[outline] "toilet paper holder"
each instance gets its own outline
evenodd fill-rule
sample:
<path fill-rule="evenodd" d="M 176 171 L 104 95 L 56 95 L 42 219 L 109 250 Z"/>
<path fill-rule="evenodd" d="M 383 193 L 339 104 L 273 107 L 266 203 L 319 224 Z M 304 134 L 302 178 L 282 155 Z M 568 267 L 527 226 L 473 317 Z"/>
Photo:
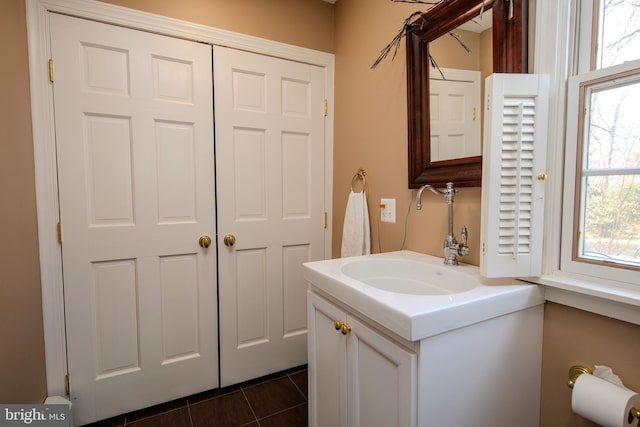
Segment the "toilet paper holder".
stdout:
<path fill-rule="evenodd" d="M 567 384 L 569 388 L 573 388 L 579 376 L 583 374 L 587 374 L 592 375 L 593 371 L 587 367 L 580 365 L 575 365 L 570 367 L 569 372 L 569 378 Z M 636 418 L 640 419 L 640 409 L 636 408 L 637 407 L 632 407 L 630 411 L 630 415 Z"/>

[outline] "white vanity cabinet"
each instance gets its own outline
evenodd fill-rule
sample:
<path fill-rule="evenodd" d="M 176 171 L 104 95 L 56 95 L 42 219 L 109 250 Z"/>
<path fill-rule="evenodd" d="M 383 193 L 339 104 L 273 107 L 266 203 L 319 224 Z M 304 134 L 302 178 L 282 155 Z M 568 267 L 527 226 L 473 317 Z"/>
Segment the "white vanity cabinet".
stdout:
<path fill-rule="evenodd" d="M 310 290 L 308 296 L 309 400 L 310 404 L 309 425 L 315 427 L 387 427 L 392 426 L 403 427 L 416 426 L 417 410 L 416 404 L 417 356 L 416 352 L 384 336 L 353 315 Z"/>
<path fill-rule="evenodd" d="M 539 415 L 544 295 L 539 286 L 507 279 L 489 279 L 481 276 L 477 267 L 467 265 L 447 266 L 438 258 L 409 251 L 394 252 L 305 263 L 303 269 L 308 282 L 309 420 L 312 427 L 462 427 L 539 427 Z"/>

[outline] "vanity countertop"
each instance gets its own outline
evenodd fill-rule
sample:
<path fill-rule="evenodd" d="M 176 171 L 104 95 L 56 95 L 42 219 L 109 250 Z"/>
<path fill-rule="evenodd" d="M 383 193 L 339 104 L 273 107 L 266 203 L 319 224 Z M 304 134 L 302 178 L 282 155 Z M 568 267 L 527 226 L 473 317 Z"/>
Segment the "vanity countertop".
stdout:
<path fill-rule="evenodd" d="M 542 286 L 527 283 L 512 279 L 489 279 L 479 275 L 479 267 L 468 265 L 448 266 L 439 258 L 407 250 L 400 251 L 311 262 L 303 264 L 304 278 L 318 289 L 409 341 L 415 341 L 544 303 L 544 291 Z M 425 282 L 431 291 L 423 294 L 402 290 L 402 283 L 417 282 L 416 278 Z M 408 277 L 397 281 L 399 291 L 394 291 L 394 275 Z M 378 286 L 387 278 L 388 286 Z M 370 275 L 365 274 L 367 269 L 371 270 Z"/>

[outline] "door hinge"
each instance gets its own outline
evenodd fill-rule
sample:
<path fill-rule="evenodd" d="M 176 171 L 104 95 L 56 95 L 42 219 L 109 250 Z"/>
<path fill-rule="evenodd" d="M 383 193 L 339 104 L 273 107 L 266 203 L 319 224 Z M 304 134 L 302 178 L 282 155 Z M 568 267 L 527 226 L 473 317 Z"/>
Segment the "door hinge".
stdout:
<path fill-rule="evenodd" d="M 327 212 L 324 212 L 323 217 L 323 228 L 327 229 L 328 217 Z"/>
<path fill-rule="evenodd" d="M 54 82 L 54 64 L 53 59 L 49 59 L 48 63 L 48 67 L 49 75 L 50 82 Z"/>
<path fill-rule="evenodd" d="M 324 117 L 327 117 L 328 113 L 328 101 L 325 99 L 323 102 L 323 113 Z"/>
<path fill-rule="evenodd" d="M 63 228 L 61 222 L 58 222 L 57 225 L 57 234 L 58 242 L 61 243 L 63 242 Z"/>
<path fill-rule="evenodd" d="M 70 395 L 70 379 L 69 374 L 66 374 L 64 379 L 65 385 L 65 393 L 66 395 Z"/>

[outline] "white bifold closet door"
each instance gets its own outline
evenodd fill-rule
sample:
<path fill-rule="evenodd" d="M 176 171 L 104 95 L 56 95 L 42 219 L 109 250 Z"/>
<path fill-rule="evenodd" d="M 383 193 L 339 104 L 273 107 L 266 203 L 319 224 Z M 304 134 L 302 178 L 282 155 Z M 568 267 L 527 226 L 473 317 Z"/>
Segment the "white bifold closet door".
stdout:
<path fill-rule="evenodd" d="M 62 252 L 69 377 L 75 422 L 80 425 L 218 386 L 217 308 L 215 244 L 206 249 L 199 245 L 199 237 L 209 234 L 215 242 L 215 223 L 212 72 L 211 46 L 60 15 L 51 14 L 51 50 L 55 68 L 54 97 L 60 218 L 63 229 Z"/>
<path fill-rule="evenodd" d="M 325 95 L 325 69 L 320 67 L 216 46 L 214 50 L 214 73 L 218 223 L 221 385 L 226 385 L 307 363 L 306 285 L 302 272 L 302 262 L 323 259 L 325 252 L 325 144 L 323 107 Z M 234 236 L 235 244 L 228 240 L 224 236 Z"/>

